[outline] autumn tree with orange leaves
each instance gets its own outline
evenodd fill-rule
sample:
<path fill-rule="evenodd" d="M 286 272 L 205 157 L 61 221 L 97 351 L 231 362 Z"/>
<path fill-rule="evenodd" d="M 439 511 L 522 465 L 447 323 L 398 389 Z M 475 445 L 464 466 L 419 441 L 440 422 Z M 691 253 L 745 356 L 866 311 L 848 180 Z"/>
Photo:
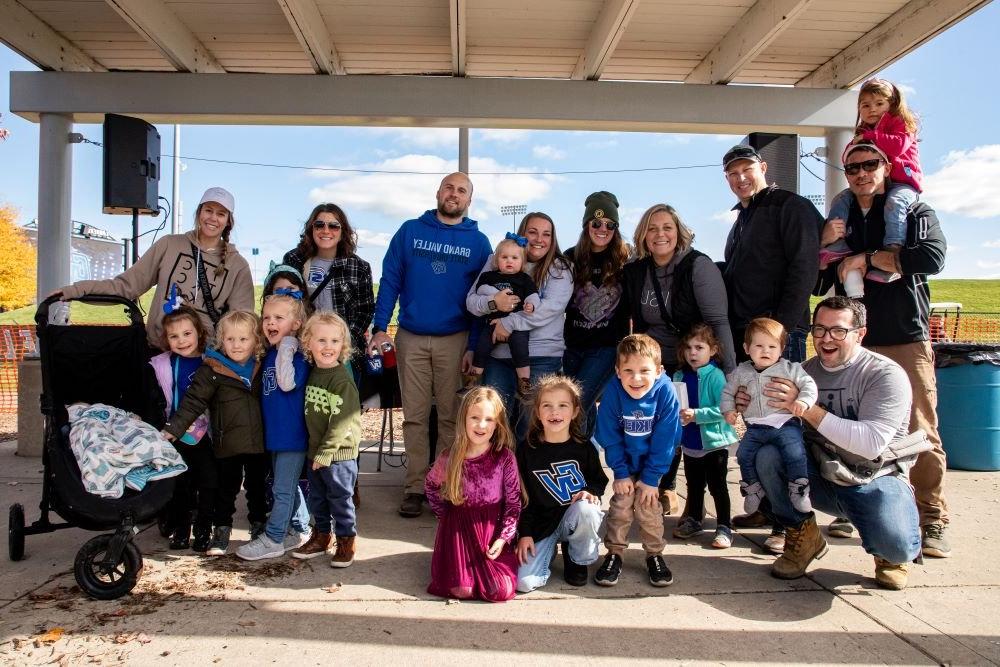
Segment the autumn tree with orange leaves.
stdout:
<path fill-rule="evenodd" d="M 18 308 L 34 303 L 36 286 L 37 255 L 35 247 L 30 243 L 25 233 L 17 224 L 18 211 L 10 205 L 1 205 L 0 210 L 0 312 Z"/>

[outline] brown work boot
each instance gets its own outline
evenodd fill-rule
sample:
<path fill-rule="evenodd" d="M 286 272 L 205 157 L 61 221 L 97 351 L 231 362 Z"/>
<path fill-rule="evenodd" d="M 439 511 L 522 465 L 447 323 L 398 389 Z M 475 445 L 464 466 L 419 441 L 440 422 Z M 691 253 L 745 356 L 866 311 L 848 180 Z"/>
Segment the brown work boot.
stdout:
<path fill-rule="evenodd" d="M 901 590 L 906 587 L 908 576 L 908 565 L 904 563 L 900 564 L 890 562 L 875 555 L 875 578 L 878 585 L 882 588 L 890 590 Z"/>
<path fill-rule="evenodd" d="M 311 537 L 305 544 L 291 552 L 291 556 L 298 559 L 311 559 L 327 553 L 331 546 L 332 542 L 332 537 L 331 533 L 321 533 L 317 530 L 313 530 Z"/>
<path fill-rule="evenodd" d="M 820 532 L 814 515 L 806 519 L 798 527 L 786 527 L 785 545 L 783 554 L 774 561 L 771 572 L 774 577 L 782 579 L 795 579 L 804 575 L 809 564 L 815 559 L 821 558 L 827 553 L 828 547 Z"/>
<path fill-rule="evenodd" d="M 330 566 L 336 568 L 346 568 L 352 564 L 355 556 L 355 536 L 336 536 L 336 551 L 331 559 Z"/>
<path fill-rule="evenodd" d="M 770 520 L 762 511 L 758 511 L 751 514 L 743 514 L 733 517 L 732 522 L 733 526 L 737 528 L 759 528 L 772 525 Z"/>
<path fill-rule="evenodd" d="M 662 508 L 663 515 L 670 515 L 678 513 L 679 509 L 679 504 L 677 495 L 675 491 L 670 489 L 661 489 L 659 493 L 659 498 Z"/>

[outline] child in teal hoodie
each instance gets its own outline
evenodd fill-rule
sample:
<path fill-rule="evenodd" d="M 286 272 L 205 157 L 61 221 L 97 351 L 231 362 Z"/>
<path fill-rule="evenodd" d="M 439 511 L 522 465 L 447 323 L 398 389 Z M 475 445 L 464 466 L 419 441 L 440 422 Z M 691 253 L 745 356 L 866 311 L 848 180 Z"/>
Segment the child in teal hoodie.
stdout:
<path fill-rule="evenodd" d="M 687 539 L 702 532 L 702 521 L 704 517 L 704 496 L 707 485 L 716 506 L 717 524 L 712 546 L 718 548 L 728 548 L 732 542 L 730 500 L 726 480 L 730 448 L 739 441 L 736 431 L 726 422 L 719 407 L 726 378 L 719 366 L 722 362 L 719 343 L 710 326 L 701 323 L 694 326 L 678 341 L 677 354 L 680 366 L 673 376 L 674 382 L 683 382 L 686 388 L 688 407 L 680 410 L 680 417 L 683 428 L 681 439 L 687 488 L 687 512 L 672 532 L 679 539 Z"/>

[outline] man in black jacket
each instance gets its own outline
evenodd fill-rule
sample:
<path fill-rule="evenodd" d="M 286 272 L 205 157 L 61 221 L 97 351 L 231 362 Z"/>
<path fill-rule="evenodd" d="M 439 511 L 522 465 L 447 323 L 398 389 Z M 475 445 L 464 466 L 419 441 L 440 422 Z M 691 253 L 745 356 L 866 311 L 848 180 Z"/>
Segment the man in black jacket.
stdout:
<path fill-rule="evenodd" d="M 818 268 L 819 235 L 824 220 L 812 203 L 802 196 L 766 183 L 767 165 L 756 150 L 749 146 L 737 145 L 730 149 L 722 160 L 727 183 L 740 202 L 732 208 L 738 212 L 738 217 L 729 234 L 725 249 L 725 268 L 723 274 L 729 298 L 729 315 L 738 362 L 748 359 L 742 345 L 747 324 L 754 318 L 766 316 L 779 321 L 790 335 L 784 356 L 793 361 L 803 361 L 805 357 L 805 333 L 809 325 L 809 298 Z"/>
<path fill-rule="evenodd" d="M 937 427 L 937 393 L 932 349 L 929 340 L 929 313 L 930 293 L 926 276 L 937 274 L 944 268 L 946 242 L 934 210 L 920 201 L 908 211 L 906 242 L 896 253 L 881 250 L 885 228 L 884 207 L 891 166 L 885 154 L 874 143 L 862 142 L 851 147 L 844 157 L 846 178 L 853 196 L 848 219 L 843 223 L 830 222 L 825 225 L 821 243 L 825 245 L 839 238 L 845 238 L 849 247 L 857 253 L 821 270 L 816 293 L 823 294 L 833 285 L 839 294 L 844 294 L 843 280 L 851 270 L 866 273 L 873 268 L 901 275 L 900 279 L 888 283 L 865 279 L 863 300 L 868 312 L 868 326 L 864 346 L 897 362 L 906 372 L 914 390 L 909 430 L 924 429 L 934 448 L 921 454 L 910 473 L 920 517 L 923 555 L 946 558 L 952 552 L 943 532 L 948 522 L 947 506 L 943 492 L 946 460 Z"/>

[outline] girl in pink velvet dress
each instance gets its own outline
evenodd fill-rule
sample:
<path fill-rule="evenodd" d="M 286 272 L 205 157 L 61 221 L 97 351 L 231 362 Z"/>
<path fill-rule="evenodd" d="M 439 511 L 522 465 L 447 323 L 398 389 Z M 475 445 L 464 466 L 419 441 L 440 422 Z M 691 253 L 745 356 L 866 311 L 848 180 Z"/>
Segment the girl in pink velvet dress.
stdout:
<path fill-rule="evenodd" d="M 425 485 L 428 502 L 439 520 L 431 565 L 431 580 L 427 591 L 433 595 L 462 599 L 478 598 L 489 602 L 502 602 L 515 597 L 518 562 L 513 546 L 521 507 L 521 491 L 516 460 L 513 451 L 514 442 L 499 393 L 488 387 L 479 387 L 466 394 L 460 407 L 455 444 L 441 453 L 427 476 Z"/>

